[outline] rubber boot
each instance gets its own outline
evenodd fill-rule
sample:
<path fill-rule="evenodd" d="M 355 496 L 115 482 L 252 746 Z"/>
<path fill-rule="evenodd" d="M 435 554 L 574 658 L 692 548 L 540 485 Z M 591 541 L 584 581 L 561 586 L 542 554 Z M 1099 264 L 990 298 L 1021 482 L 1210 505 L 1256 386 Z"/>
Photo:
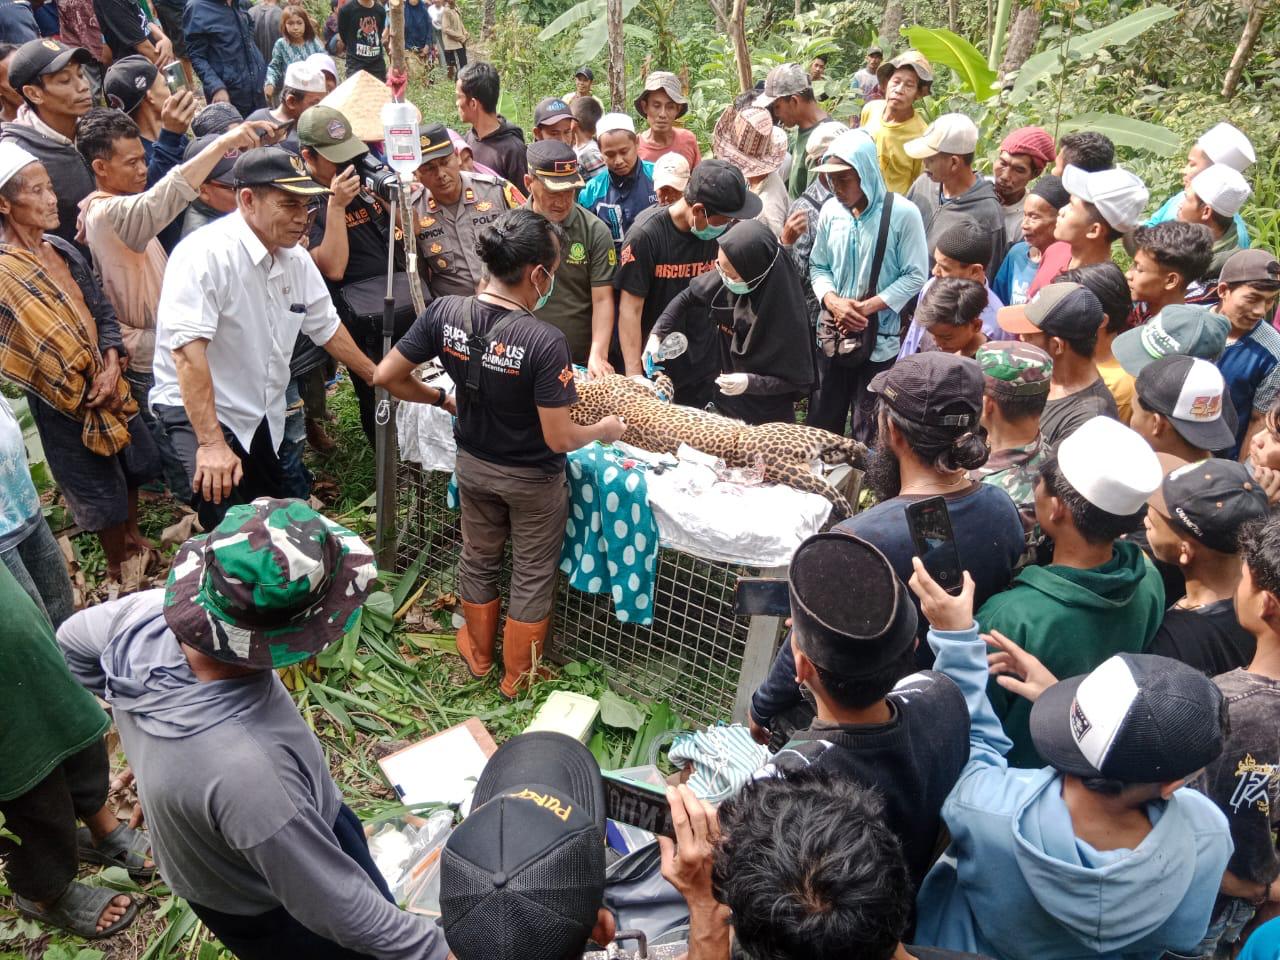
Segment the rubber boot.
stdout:
<path fill-rule="evenodd" d="M 493 658 L 500 604 L 500 599 L 496 598 L 488 603 L 478 604 L 462 601 L 466 624 L 457 632 L 456 641 L 458 650 L 472 676 L 478 679 L 487 676 L 495 665 Z"/>
<path fill-rule="evenodd" d="M 500 692 L 508 699 L 515 699 L 521 687 L 527 687 L 533 680 L 533 664 L 536 659 L 540 659 L 550 623 L 550 617 L 534 623 L 519 621 L 508 617 L 505 622 L 503 637 L 503 652 L 504 676 L 500 684 Z M 549 675 L 540 670 L 538 676 L 543 677 Z"/>

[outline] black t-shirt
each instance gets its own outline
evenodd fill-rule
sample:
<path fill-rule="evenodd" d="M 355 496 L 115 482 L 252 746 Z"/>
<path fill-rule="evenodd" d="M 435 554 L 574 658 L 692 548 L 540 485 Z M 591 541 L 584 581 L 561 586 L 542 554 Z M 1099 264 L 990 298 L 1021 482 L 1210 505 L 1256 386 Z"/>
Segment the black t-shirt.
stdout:
<path fill-rule="evenodd" d="M 1239 625 L 1231 597 L 1194 609 L 1169 608 L 1146 653 L 1169 657 L 1192 666 L 1210 676 L 1216 676 L 1248 665 L 1253 658 L 1256 647 L 1256 639 Z"/>
<path fill-rule="evenodd" d="M 884 724 L 839 725 L 817 720 L 806 730 L 794 733 L 790 742 L 772 759 L 773 766 L 785 772 L 813 765 L 877 790 L 885 802 L 885 822 L 900 839 L 914 888 L 918 889 L 933 861 L 942 829 L 941 808 L 969 757 L 969 713 L 961 690 L 949 677 L 935 671 L 923 671 L 903 679 L 887 697 L 894 717 Z"/>
<path fill-rule="evenodd" d="M 1100 377 L 1089 386 L 1065 397 L 1048 401 L 1041 416 L 1041 433 L 1047 443 L 1054 448 L 1088 420 L 1100 415 L 1118 419 L 1118 410 L 1114 398 Z"/>
<path fill-rule="evenodd" d="M 565 334 L 523 310 L 489 347 L 483 359 L 478 400 L 473 400 L 466 387 L 468 360 L 467 335 L 463 327 L 464 311 L 470 311 L 474 298 L 448 296 L 433 300 L 397 345 L 401 353 L 415 365 L 438 357 L 455 384 L 458 413 L 454 431 L 459 447 L 477 458 L 504 465 L 537 468 L 550 475 L 565 470 L 566 456 L 552 452 L 544 440 L 537 408 L 569 406 L 578 400 Z M 476 299 L 473 332 L 484 334 L 512 311 Z"/>
<path fill-rule="evenodd" d="M 93 0 L 93 5 L 105 42 L 117 60 L 137 52 L 136 46 L 148 38 L 146 17 L 136 0 Z"/>
<path fill-rule="evenodd" d="M 364 7 L 356 0 L 349 0 L 338 11 L 338 32 L 346 48 L 346 60 L 349 72 L 364 70 L 384 79 L 386 67 L 381 37 L 386 25 L 386 10 L 382 4 L 376 2 L 370 7 Z"/>
<path fill-rule="evenodd" d="M 346 270 L 338 282 L 325 279 L 340 317 L 359 345 L 366 346 L 365 339 L 369 336 L 380 337 L 380 323 L 375 331 L 367 329 L 367 324 L 357 324 L 347 309 L 340 290 L 345 285 L 375 277 L 385 277 L 387 264 L 387 213 L 364 198 L 363 194 L 358 194 L 346 208 L 349 254 Z M 310 232 L 310 248 L 314 250 L 323 240 L 327 222 L 328 206 L 321 204 Z M 398 271 L 404 270 L 403 245 L 397 241 L 395 248 L 395 264 Z"/>
<path fill-rule="evenodd" d="M 655 206 L 641 213 L 625 236 L 615 277 L 615 288 L 644 299 L 641 320 L 641 345 L 669 303 L 688 286 L 694 278 L 714 269 L 719 248 L 716 240 L 703 240 L 677 229 L 667 207 Z M 685 356 L 664 361 L 664 369 L 678 387 L 698 380 L 693 364 L 710 354 L 714 356 L 713 330 L 700 331 L 706 342 L 694 343 L 695 331 L 690 331 L 690 349 Z"/>

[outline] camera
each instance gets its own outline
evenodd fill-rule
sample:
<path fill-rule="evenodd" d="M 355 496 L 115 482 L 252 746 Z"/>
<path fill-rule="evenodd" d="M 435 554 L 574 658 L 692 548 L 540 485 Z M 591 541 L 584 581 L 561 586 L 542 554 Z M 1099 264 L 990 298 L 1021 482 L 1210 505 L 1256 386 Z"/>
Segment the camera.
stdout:
<path fill-rule="evenodd" d="M 356 171 L 360 179 L 361 189 L 389 203 L 395 203 L 400 187 L 400 181 L 397 173 L 377 158 L 371 152 L 367 152 L 355 161 Z"/>

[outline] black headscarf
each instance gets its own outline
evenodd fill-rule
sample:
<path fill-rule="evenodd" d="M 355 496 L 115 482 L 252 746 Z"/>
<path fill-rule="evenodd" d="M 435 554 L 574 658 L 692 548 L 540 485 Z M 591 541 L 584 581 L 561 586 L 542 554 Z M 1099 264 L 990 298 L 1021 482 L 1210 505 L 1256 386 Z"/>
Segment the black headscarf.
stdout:
<path fill-rule="evenodd" d="M 765 224 L 753 220 L 737 223 L 719 239 L 719 246 L 742 280 L 755 284 L 748 294 L 734 294 L 724 287 L 716 270 L 704 275 L 698 281 L 713 282 L 720 287 L 712 302 L 713 317 L 724 320 L 726 310 L 731 313 L 733 330 L 729 346 L 734 371 L 782 377 L 802 386 L 812 383 L 814 376 L 813 347 L 801 281 L 791 259 Z"/>

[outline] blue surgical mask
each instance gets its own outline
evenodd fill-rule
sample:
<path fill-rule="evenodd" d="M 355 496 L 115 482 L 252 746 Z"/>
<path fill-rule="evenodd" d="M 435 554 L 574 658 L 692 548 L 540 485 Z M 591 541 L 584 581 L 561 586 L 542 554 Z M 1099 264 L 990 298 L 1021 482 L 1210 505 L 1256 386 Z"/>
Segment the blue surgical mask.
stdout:
<path fill-rule="evenodd" d="M 696 226 L 696 219 L 695 225 L 690 229 L 694 236 L 702 240 L 708 240 L 715 239 L 722 235 L 728 228 L 730 224 L 726 224 L 718 226 L 711 225 L 708 220 L 706 227 L 701 229 Z"/>
<path fill-rule="evenodd" d="M 534 312 L 543 308 L 550 298 L 554 290 L 555 282 L 555 275 L 549 274 L 550 278 L 550 283 L 545 293 L 540 295 L 534 307 Z M 535 283 L 535 290 L 538 288 Z"/>

